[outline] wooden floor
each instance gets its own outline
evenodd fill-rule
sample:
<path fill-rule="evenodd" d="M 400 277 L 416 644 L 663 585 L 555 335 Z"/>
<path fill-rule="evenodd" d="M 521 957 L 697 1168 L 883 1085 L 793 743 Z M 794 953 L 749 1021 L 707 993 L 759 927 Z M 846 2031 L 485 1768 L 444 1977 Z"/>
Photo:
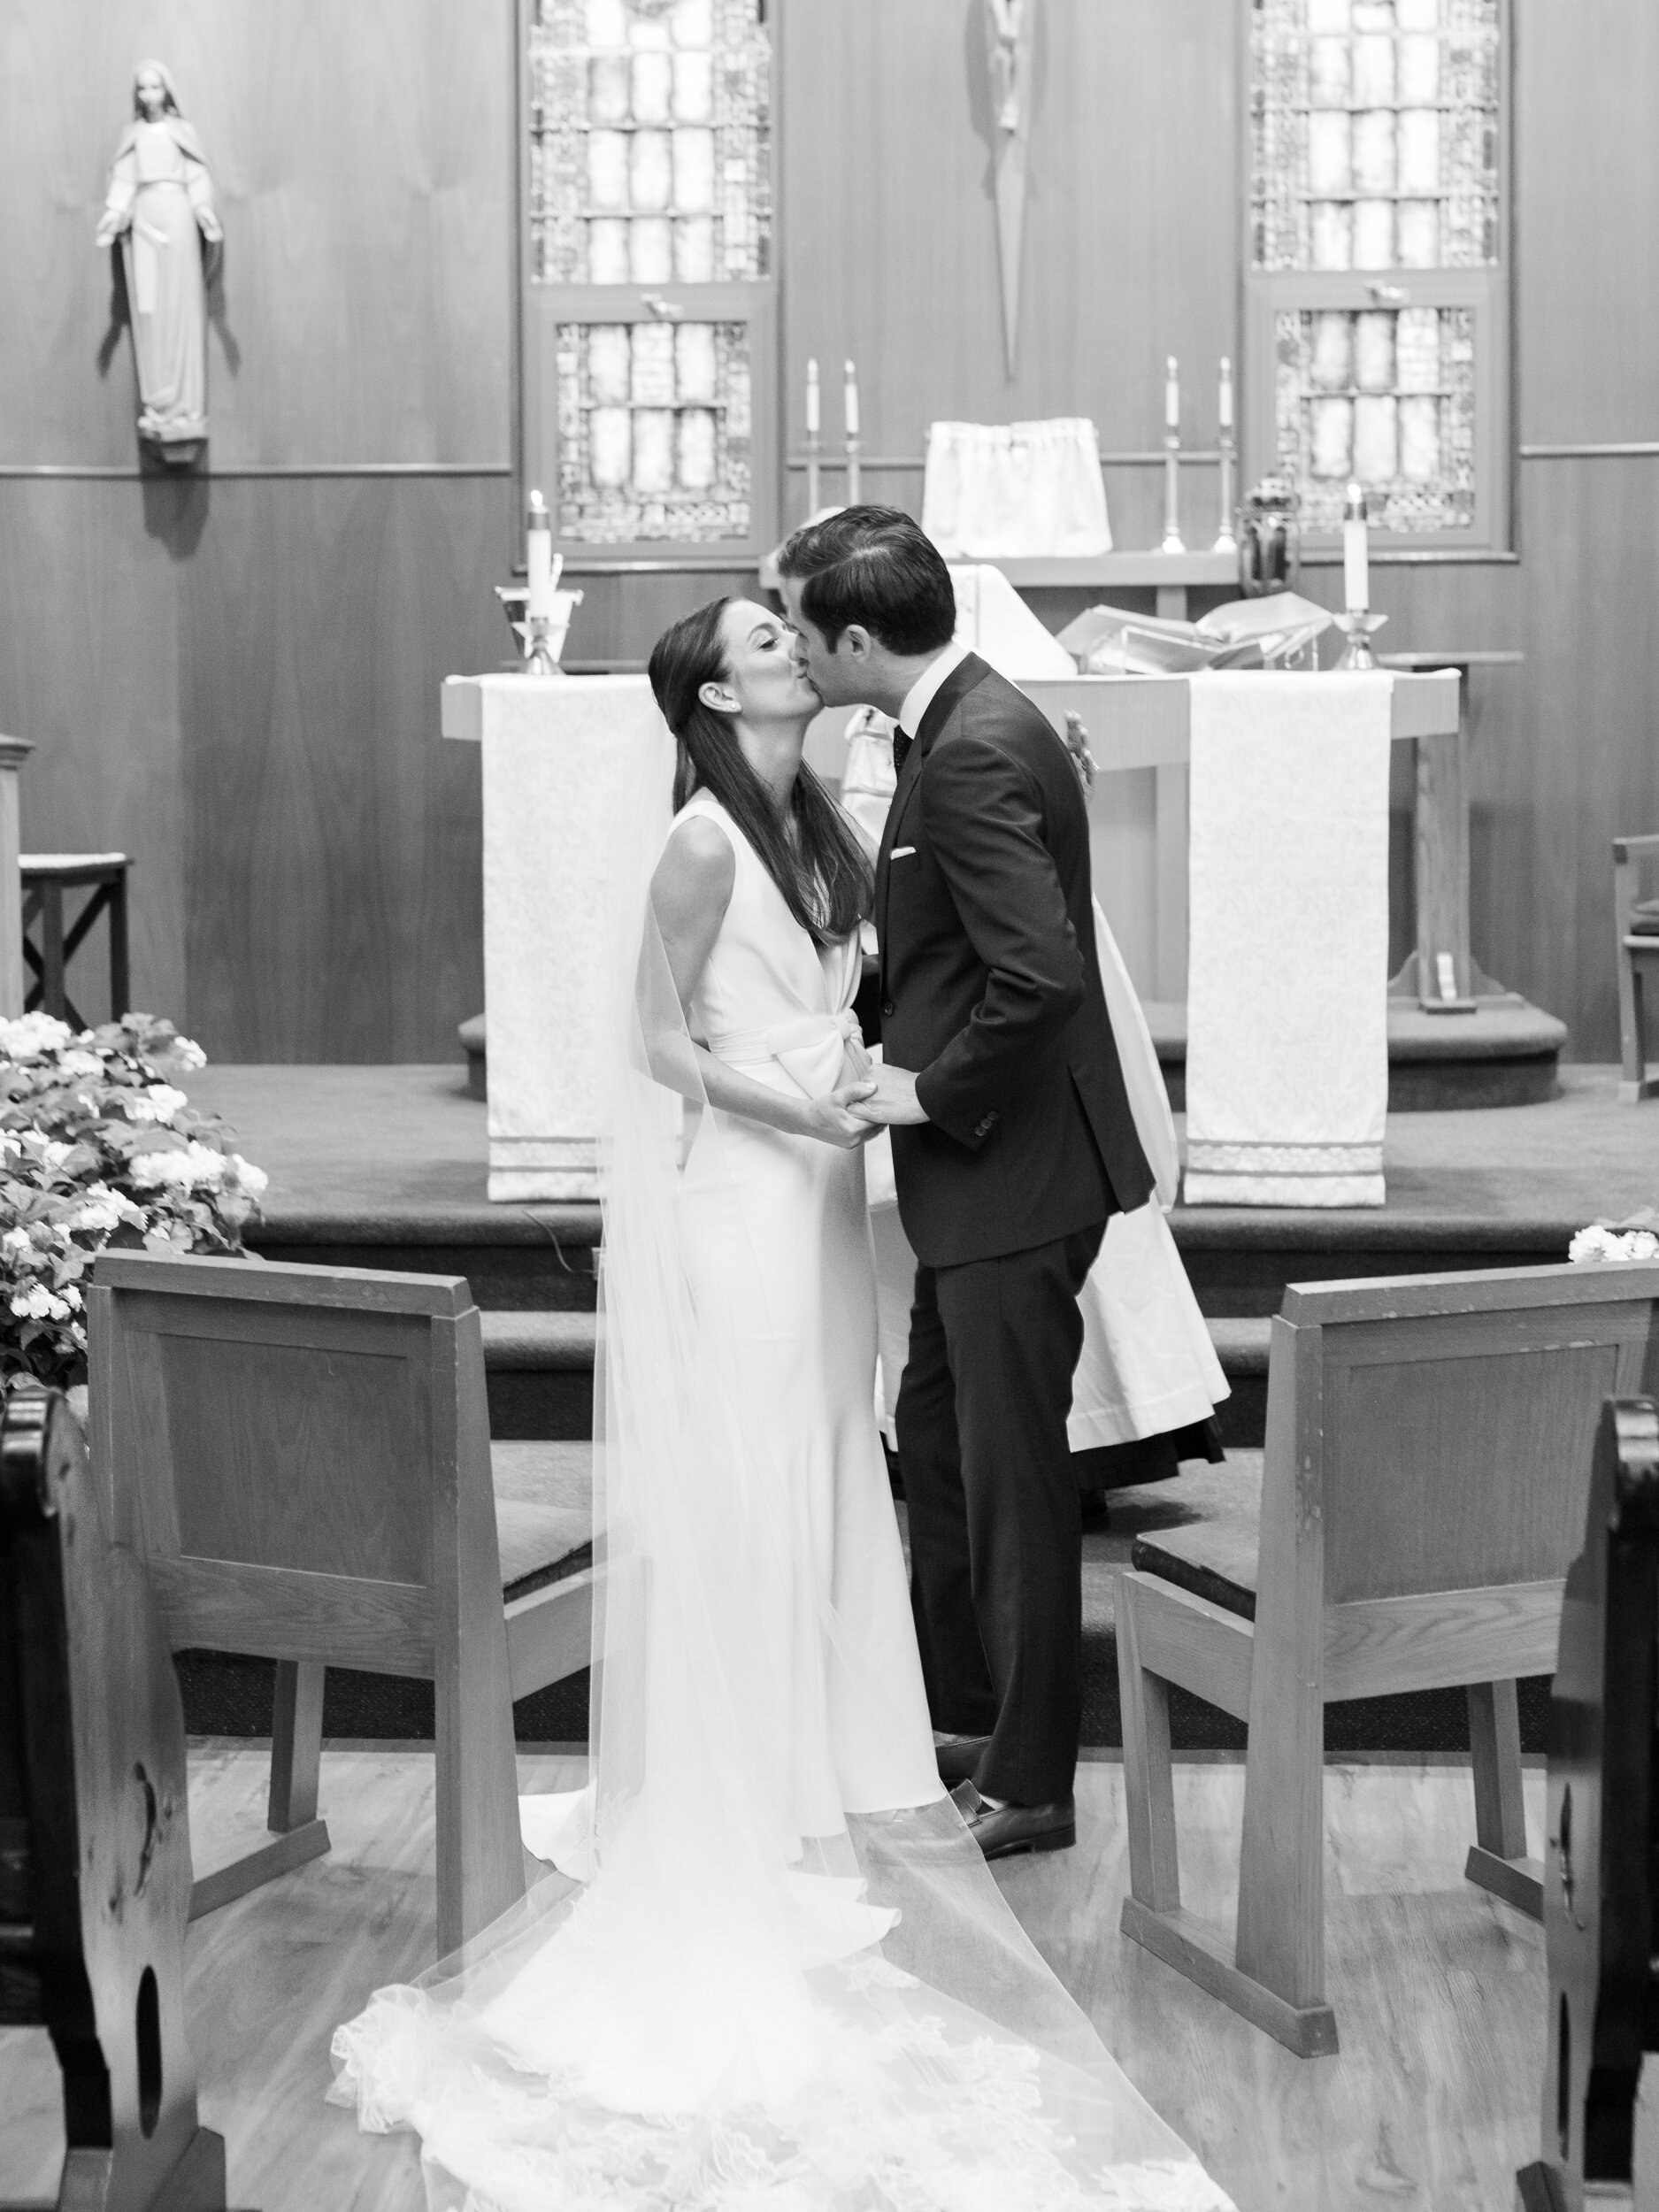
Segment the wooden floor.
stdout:
<path fill-rule="evenodd" d="M 1117 1920 L 1127 1878 L 1119 1765 L 1102 1759 L 1079 1773 L 1079 1848 L 1000 1870 L 1009 1900 L 1133 2081 L 1192 2143 L 1244 2212 L 1386 2205 L 1509 2210 L 1515 2169 L 1536 2154 L 1547 1979 L 1541 1930 L 1461 1880 L 1473 1807 L 1466 1766 L 1368 1763 L 1330 1768 L 1326 1785 L 1331 1993 L 1343 2044 L 1337 2058 L 1301 2062 L 1118 1935 Z M 434 1909 L 431 1756 L 382 1747 L 331 1750 L 324 1763 L 323 1803 L 334 1853 L 195 1925 L 188 1939 L 189 2031 L 201 2076 L 204 2118 L 228 2138 L 232 2203 L 269 2212 L 419 2212 L 424 2203 L 412 2139 L 363 2138 L 349 2116 L 324 2104 L 330 2032 L 383 1982 L 408 1978 L 430 1962 Z M 0 2032 L 0 2203 L 52 2200 L 61 2152 L 57 2071 L 43 2033 Z M 1242 1796 L 1242 1765 L 1217 1759 L 1177 1766 L 1187 1899 L 1196 1910 L 1226 1916 Z M 191 1820 L 198 1871 L 218 1864 L 262 1830 L 266 1768 L 262 1747 L 219 1742 L 192 1747 Z M 520 1760 L 525 1789 L 570 1786 L 582 1763 L 547 1755 Z M 1525 1782 L 1532 1847 L 1539 1848 L 1544 1776 L 1529 1768 Z"/>

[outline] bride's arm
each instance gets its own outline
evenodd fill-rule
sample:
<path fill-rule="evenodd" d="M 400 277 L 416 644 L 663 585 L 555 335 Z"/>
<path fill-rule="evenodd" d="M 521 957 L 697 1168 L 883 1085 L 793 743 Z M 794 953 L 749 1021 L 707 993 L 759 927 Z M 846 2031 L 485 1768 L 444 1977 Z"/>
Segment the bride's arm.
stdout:
<path fill-rule="evenodd" d="M 650 900 L 673 988 L 674 1004 L 668 1005 L 663 989 L 650 987 L 651 947 L 642 952 L 639 1002 L 651 1073 L 666 1087 L 785 1132 L 854 1148 L 869 1139 L 872 1126 L 847 1111 L 848 1089 L 821 1099 L 806 1099 L 779 1092 L 733 1069 L 690 1038 L 688 1026 L 691 999 L 716 941 L 732 895 L 736 866 L 731 843 L 718 826 L 694 818 L 682 823 L 669 840 L 652 880 Z M 864 1096 L 872 1086 L 854 1086 L 852 1095 Z"/>

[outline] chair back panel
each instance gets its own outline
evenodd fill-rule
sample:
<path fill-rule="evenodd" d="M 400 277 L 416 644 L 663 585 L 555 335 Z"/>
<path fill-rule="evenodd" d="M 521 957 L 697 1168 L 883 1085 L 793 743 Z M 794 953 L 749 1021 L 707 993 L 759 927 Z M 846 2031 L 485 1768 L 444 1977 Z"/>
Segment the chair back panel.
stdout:
<path fill-rule="evenodd" d="M 455 1439 L 434 1436 L 442 1405 L 454 1409 L 440 1369 L 454 1360 L 454 1328 L 434 1307 L 467 1302 L 465 1286 L 327 1270 L 214 1268 L 211 1281 L 199 1263 L 139 1263 L 124 1256 L 118 1268 L 101 1264 L 92 1302 L 96 1432 L 104 1440 L 104 1480 L 120 1536 L 165 1573 L 168 1628 L 175 1642 L 225 1642 L 227 1594 L 244 1581 L 252 1611 L 269 1613 L 286 1578 L 296 1617 L 337 1611 L 331 1588 L 359 1610 L 376 1586 L 398 1618 L 426 1618 L 434 1576 L 434 1481 L 454 1460 Z"/>
<path fill-rule="evenodd" d="M 1550 1580 L 1563 1576 L 1581 1545 L 1589 1461 L 1604 1399 L 1639 1391 L 1654 1352 L 1654 1304 L 1646 1298 L 1554 1304 L 1328 1325 L 1323 1329 L 1323 1494 L 1325 1594 L 1327 1603 Z"/>
<path fill-rule="evenodd" d="M 166 1449 L 180 1555 L 425 1585 L 430 1578 L 430 1391 L 426 1363 L 417 1354 L 429 1344 L 430 1325 L 417 1324 L 418 1348 L 406 1345 L 411 1331 L 375 1319 L 368 1333 L 406 1340 L 402 1348 L 342 1350 L 184 1333 L 162 1335 L 157 1345 L 166 1418 Z"/>

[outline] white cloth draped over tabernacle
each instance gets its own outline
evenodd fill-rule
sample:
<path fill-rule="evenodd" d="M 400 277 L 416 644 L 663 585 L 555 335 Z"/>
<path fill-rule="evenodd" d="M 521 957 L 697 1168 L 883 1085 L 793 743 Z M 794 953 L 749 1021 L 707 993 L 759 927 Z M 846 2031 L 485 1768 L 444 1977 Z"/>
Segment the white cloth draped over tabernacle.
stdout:
<path fill-rule="evenodd" d="M 996 426 L 941 420 L 931 425 L 926 449 L 921 526 L 948 560 L 1025 557 L 1086 557 L 1109 552 L 1111 542 L 1095 428 L 1088 419 L 1056 419 Z"/>
<path fill-rule="evenodd" d="M 1380 1206 L 1384 1203 L 1383 1148 L 1388 1075 L 1386 1029 L 1388 770 L 1394 676 L 1386 672 L 1317 673 L 1206 672 L 1191 680 L 1187 1203 L 1302 1207 Z"/>
<path fill-rule="evenodd" d="M 710 1108 L 644 889 L 667 827 L 667 743 L 619 747 L 631 764 L 617 827 L 637 849 L 606 934 L 605 1215 L 595 1452 L 595 1604 L 589 1786 L 547 1839 L 564 1865 L 468 1950 L 411 1986 L 384 1990 L 334 2038 L 335 2091 L 369 2129 L 418 2129 L 431 2212 L 1229 2212 L 1226 2199 L 1130 2084 L 1025 1936 L 937 1775 L 895 1522 L 872 1412 L 875 1326 L 862 1158 Z M 752 854 L 738 850 L 734 897 L 693 1013 L 752 1079 L 804 1095 L 840 1073 L 856 953 L 814 947 Z"/>

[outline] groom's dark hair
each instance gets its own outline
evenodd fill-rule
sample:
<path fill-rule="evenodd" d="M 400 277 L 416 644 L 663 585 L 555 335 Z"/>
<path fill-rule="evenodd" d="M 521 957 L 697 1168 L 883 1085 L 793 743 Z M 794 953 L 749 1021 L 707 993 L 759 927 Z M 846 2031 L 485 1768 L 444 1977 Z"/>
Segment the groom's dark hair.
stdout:
<path fill-rule="evenodd" d="M 858 504 L 798 530 L 787 541 L 778 558 L 780 575 L 803 580 L 801 606 L 833 651 L 849 624 L 859 624 L 893 654 L 910 655 L 938 650 L 950 643 L 956 628 L 956 602 L 949 572 L 938 549 L 910 516 L 889 507 Z"/>

